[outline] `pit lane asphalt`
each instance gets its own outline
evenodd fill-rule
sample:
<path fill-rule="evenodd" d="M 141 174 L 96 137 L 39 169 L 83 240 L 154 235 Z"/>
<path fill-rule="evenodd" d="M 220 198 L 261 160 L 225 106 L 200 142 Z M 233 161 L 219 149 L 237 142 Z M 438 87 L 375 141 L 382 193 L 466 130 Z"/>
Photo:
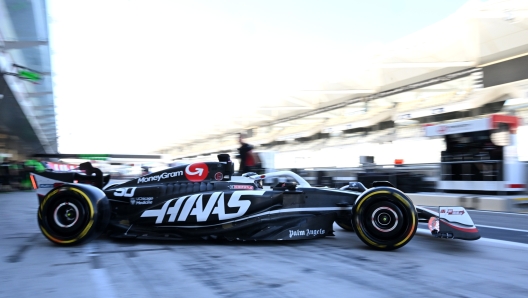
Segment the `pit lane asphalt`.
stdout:
<path fill-rule="evenodd" d="M 36 219 L 37 197 L 33 191 L 22 192 L 0 193 L 0 297 L 190 297 L 314 297 L 508 297 L 525 297 L 528 290 L 526 279 L 528 275 L 528 245 L 524 244 L 528 238 L 527 215 L 469 211 L 477 226 L 484 225 L 489 228 L 478 227 L 486 238 L 475 241 L 436 239 L 429 236 L 421 229 L 409 244 L 397 251 L 381 252 L 369 249 L 353 234 L 334 226 L 336 236 L 313 240 L 276 242 L 242 242 L 214 243 L 202 241 L 178 241 L 164 242 L 135 240 L 119 241 L 103 237 L 81 246 L 61 247 L 54 245 L 41 235 Z M 507 236 L 516 242 L 501 241 Z"/>

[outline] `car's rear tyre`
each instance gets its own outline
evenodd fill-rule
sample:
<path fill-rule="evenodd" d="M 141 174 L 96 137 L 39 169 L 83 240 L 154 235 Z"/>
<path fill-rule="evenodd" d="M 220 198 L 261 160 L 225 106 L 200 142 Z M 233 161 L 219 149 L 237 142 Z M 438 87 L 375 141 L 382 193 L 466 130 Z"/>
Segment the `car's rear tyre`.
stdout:
<path fill-rule="evenodd" d="M 354 232 L 354 228 L 353 227 L 352 222 L 341 220 L 336 220 L 335 223 L 341 228 L 347 231 Z"/>
<path fill-rule="evenodd" d="M 380 250 L 393 250 L 402 247 L 410 241 L 416 232 L 418 220 L 417 213 L 412 201 L 402 192 L 394 188 L 388 187 L 376 187 L 366 191 L 357 199 L 353 209 L 353 226 L 358 236 L 364 243 L 373 248 Z"/>
<path fill-rule="evenodd" d="M 44 198 L 38 209 L 38 220 L 39 226 L 44 236 L 52 242 L 61 245 L 76 245 L 93 239 L 99 236 L 106 228 L 110 219 L 110 207 L 109 202 L 104 192 L 97 188 L 89 185 L 77 184 L 73 185 L 67 184 L 50 191 Z"/>

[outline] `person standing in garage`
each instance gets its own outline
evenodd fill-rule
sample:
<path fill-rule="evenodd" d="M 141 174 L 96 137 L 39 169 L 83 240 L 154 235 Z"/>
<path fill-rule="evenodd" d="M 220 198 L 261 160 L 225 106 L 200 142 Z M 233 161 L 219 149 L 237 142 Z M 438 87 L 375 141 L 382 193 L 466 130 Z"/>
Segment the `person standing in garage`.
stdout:
<path fill-rule="evenodd" d="M 249 144 L 245 142 L 243 134 L 239 134 L 239 143 L 242 145 L 238 149 L 239 155 L 236 157 L 240 159 L 240 164 L 239 168 L 238 175 L 241 175 L 245 173 L 252 172 L 257 163 L 254 152 L 253 153 L 254 146 Z"/>

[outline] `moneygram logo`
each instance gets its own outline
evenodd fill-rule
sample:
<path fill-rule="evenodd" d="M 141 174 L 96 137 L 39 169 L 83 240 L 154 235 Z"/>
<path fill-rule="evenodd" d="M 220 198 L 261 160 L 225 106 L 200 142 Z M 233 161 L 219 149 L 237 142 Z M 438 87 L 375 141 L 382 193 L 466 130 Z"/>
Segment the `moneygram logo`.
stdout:
<path fill-rule="evenodd" d="M 183 171 L 174 171 L 176 172 L 164 173 L 158 175 L 143 177 L 138 178 L 137 184 L 138 183 L 143 183 L 155 181 L 158 182 L 164 179 L 182 176 L 184 175 Z"/>

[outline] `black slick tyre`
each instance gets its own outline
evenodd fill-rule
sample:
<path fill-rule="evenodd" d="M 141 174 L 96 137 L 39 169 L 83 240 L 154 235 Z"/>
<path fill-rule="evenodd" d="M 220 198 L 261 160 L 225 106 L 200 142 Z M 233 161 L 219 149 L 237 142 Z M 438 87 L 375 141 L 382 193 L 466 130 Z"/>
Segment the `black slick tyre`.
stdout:
<path fill-rule="evenodd" d="M 354 232 L 354 229 L 352 223 L 347 221 L 341 220 L 336 220 L 335 223 L 341 228 L 346 231 L 353 232 Z"/>
<path fill-rule="evenodd" d="M 104 192 L 96 187 L 90 185 L 76 184 L 66 184 L 50 191 L 43 199 L 38 210 L 38 222 L 42 233 L 50 241 L 59 245 L 74 245 L 89 241 L 99 236 L 106 228 L 110 219 L 110 204 Z"/>
<path fill-rule="evenodd" d="M 353 219 L 352 223 L 357 235 L 364 243 L 373 248 L 380 250 L 394 250 L 402 247 L 412 239 L 416 232 L 418 221 L 417 211 L 412 201 L 402 192 L 397 189 L 390 187 L 375 187 L 367 190 L 357 199 L 353 208 Z"/>

